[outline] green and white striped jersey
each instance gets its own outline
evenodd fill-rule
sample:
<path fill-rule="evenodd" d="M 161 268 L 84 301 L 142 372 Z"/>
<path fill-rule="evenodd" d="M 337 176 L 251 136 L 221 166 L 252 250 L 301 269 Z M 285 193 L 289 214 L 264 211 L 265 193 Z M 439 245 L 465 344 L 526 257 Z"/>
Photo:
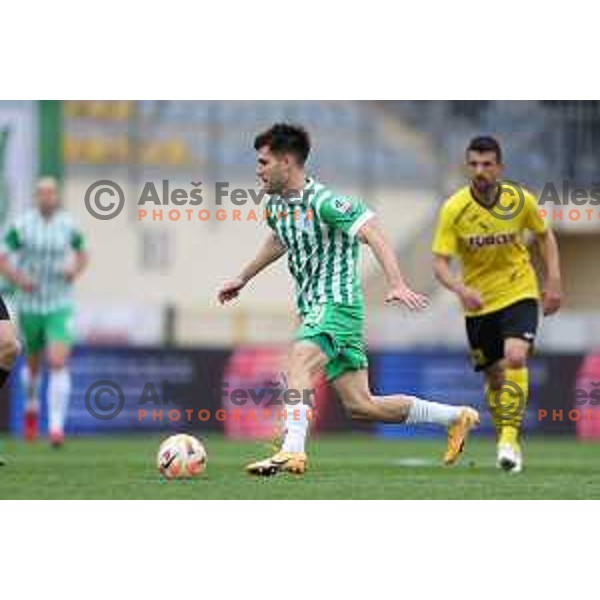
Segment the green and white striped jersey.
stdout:
<path fill-rule="evenodd" d="M 24 313 L 45 314 L 73 306 L 72 284 L 66 281 L 64 273 L 73 252 L 83 250 L 85 244 L 83 236 L 71 215 L 62 209 L 57 210 L 50 218 L 44 218 L 38 209 L 32 209 L 19 216 L 9 227 L 4 238 L 4 251 L 14 257 L 17 268 L 25 273 L 35 283 L 35 289 L 30 293 L 17 289 L 15 293 L 15 304 L 18 311 Z"/>
<path fill-rule="evenodd" d="M 287 249 L 289 270 L 295 282 L 297 309 L 303 317 L 317 304 L 332 303 L 352 305 L 363 305 L 363 296 L 357 269 L 359 253 L 359 243 L 356 236 L 361 226 L 374 216 L 361 200 L 339 195 L 312 179 L 308 179 L 300 197 L 286 199 L 276 195 L 271 196 L 266 206 L 268 224 Z"/>

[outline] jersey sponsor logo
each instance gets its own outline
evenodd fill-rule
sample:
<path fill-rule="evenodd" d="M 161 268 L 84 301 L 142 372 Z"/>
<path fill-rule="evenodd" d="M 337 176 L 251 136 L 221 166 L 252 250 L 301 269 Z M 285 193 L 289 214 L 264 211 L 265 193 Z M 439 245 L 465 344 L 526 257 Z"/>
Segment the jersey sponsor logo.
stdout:
<path fill-rule="evenodd" d="M 489 246 L 497 246 L 511 244 L 515 242 L 517 238 L 516 233 L 498 233 L 500 234 L 482 235 L 467 236 L 467 243 L 470 248 L 479 248 Z"/>

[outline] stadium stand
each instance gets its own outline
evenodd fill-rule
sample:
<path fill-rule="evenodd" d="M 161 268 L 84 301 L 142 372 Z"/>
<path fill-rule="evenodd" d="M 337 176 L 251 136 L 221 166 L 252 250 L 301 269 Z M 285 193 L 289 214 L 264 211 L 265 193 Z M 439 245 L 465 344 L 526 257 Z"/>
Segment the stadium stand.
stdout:
<path fill-rule="evenodd" d="M 312 134 L 314 149 L 309 168 L 318 178 L 344 193 L 362 196 L 376 209 L 397 249 L 405 273 L 414 286 L 432 296 L 432 307 L 426 320 L 379 308 L 385 286 L 370 256 L 363 260 L 366 293 L 371 308 L 370 339 L 376 345 L 463 345 L 464 331 L 454 299 L 436 285 L 430 270 L 430 242 L 437 209 L 444 198 L 464 181 L 461 169 L 465 144 L 471 136 L 487 132 L 499 137 L 505 148 L 508 176 L 539 192 L 546 181 L 560 182 L 564 177 L 590 186 L 597 163 L 600 116 L 599 102 L 457 102 L 346 102 L 170 101 L 108 102 L 65 102 L 65 184 L 68 203 L 84 222 L 90 218 L 80 202 L 91 181 L 113 178 L 127 191 L 126 218 L 105 227 L 89 227 L 92 247 L 101 248 L 94 256 L 94 276 L 83 280 L 79 291 L 81 304 L 91 308 L 81 317 L 97 334 L 103 301 L 120 301 L 162 323 L 170 313 L 172 327 L 146 327 L 154 335 L 168 335 L 183 343 L 259 341 L 266 335 L 284 340 L 289 336 L 290 285 L 283 265 L 277 265 L 249 290 L 239 308 L 220 312 L 212 296 L 215 286 L 253 252 L 263 233 L 263 227 L 233 220 L 184 223 L 138 221 L 135 204 L 144 182 L 169 178 L 171 185 L 190 189 L 190 181 L 203 181 L 204 208 L 217 209 L 211 191 L 216 181 L 229 181 L 232 187 L 255 187 L 252 143 L 255 133 L 275 121 L 286 120 L 304 124 Z M 566 324 L 575 332 L 569 339 L 570 346 L 586 346 L 596 331 L 588 300 L 600 291 L 589 273 L 593 272 L 600 224 L 565 221 L 556 223 L 563 254 L 568 301 L 564 317 L 545 326 L 540 344 L 556 345 Z"/>

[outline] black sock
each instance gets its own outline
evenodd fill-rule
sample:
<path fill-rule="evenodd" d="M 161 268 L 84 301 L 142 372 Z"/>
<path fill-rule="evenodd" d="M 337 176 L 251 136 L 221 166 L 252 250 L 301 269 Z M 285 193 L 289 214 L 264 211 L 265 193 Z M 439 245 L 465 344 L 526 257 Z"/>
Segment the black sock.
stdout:
<path fill-rule="evenodd" d="M 10 371 L 0 367 L 0 388 L 4 387 L 4 385 L 6 381 L 10 374 Z"/>

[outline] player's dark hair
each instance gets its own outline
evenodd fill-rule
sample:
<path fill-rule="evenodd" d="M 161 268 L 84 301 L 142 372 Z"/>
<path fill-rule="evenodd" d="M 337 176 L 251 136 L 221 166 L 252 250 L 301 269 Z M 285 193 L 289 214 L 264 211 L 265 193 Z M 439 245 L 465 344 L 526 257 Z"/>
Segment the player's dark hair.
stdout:
<path fill-rule="evenodd" d="M 290 153 L 296 158 L 299 164 L 304 165 L 308 157 L 311 147 L 309 135 L 303 127 L 285 123 L 276 123 L 272 127 L 256 136 L 254 143 L 254 149 L 258 151 L 262 147 L 266 146 L 275 154 Z"/>
<path fill-rule="evenodd" d="M 494 137 L 488 136 L 478 136 L 471 140 L 467 148 L 467 154 L 469 151 L 484 152 L 494 152 L 498 163 L 502 163 L 502 151 L 499 142 Z"/>

